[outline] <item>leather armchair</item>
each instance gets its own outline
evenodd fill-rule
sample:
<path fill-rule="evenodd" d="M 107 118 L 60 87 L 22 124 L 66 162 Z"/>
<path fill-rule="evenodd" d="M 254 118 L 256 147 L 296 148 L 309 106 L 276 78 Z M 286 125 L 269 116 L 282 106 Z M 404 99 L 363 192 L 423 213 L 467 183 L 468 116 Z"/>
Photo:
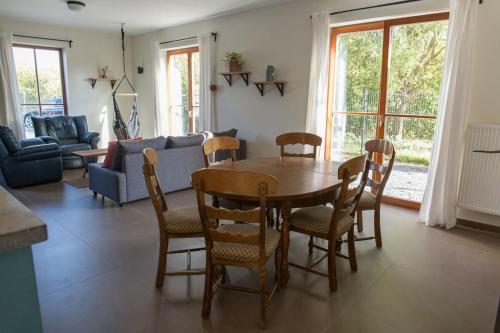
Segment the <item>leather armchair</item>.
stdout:
<path fill-rule="evenodd" d="M 35 135 L 46 143 L 54 143 L 61 147 L 63 168 L 68 169 L 80 168 L 86 166 L 80 157 L 71 154 L 75 151 L 96 149 L 100 139 L 99 132 L 88 132 L 86 116 L 56 116 L 54 117 L 31 117 L 34 127 Z M 95 162 L 93 159 L 91 162 Z"/>
<path fill-rule="evenodd" d="M 42 183 L 58 181 L 62 179 L 61 149 L 56 143 L 44 143 L 44 141 L 38 138 L 20 140 L 14 135 L 9 127 L 0 125 L 0 170 L 2 174 L 0 177 L 4 179 L 7 185 L 14 188 L 28 186 Z"/>

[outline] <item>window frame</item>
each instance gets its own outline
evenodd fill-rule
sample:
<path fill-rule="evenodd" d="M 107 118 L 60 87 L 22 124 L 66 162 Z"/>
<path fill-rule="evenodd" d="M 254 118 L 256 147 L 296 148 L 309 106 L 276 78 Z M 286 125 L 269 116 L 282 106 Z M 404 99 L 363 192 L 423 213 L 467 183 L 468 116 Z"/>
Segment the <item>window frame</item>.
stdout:
<path fill-rule="evenodd" d="M 385 136 L 385 124 L 388 116 L 393 117 L 421 118 L 434 119 L 438 116 L 430 115 L 412 115 L 390 114 L 386 113 L 387 109 L 388 77 L 389 69 L 391 28 L 394 26 L 449 20 L 449 12 L 440 12 L 438 13 L 428 14 L 376 21 L 372 22 L 340 26 L 330 28 L 330 41 L 329 64 L 327 110 L 324 155 L 325 160 L 331 160 L 331 155 L 333 118 L 335 114 L 362 115 L 377 116 L 375 139 L 383 139 Z M 379 88 L 380 90 L 377 113 L 369 112 L 334 112 L 333 107 L 335 102 L 334 98 L 335 94 L 334 88 L 337 38 L 340 34 L 365 31 L 371 31 L 373 30 L 382 30 L 383 36 L 382 56 Z M 383 196 L 383 202 L 413 209 L 419 209 L 421 204 L 420 202 L 388 196 Z M 382 156 L 376 153 L 374 158 L 376 163 L 382 163 Z M 374 174 L 375 178 L 380 175 Z"/>
<path fill-rule="evenodd" d="M 63 48 L 55 47 L 42 46 L 29 44 L 13 43 L 13 47 L 33 49 L 33 56 L 35 67 L 36 82 L 38 99 L 38 103 L 20 103 L 20 106 L 37 106 L 39 109 L 39 116 L 42 117 L 42 106 L 50 106 L 59 105 L 63 106 L 63 114 L 68 116 L 68 109 L 66 89 L 66 82 L 64 69 L 64 65 Z M 45 50 L 58 51 L 59 57 L 61 80 L 63 104 L 58 103 L 50 104 L 45 103 L 41 103 L 41 99 L 40 92 L 38 74 L 38 69 L 36 53 L 36 49 Z"/>
<path fill-rule="evenodd" d="M 167 81 L 168 110 L 169 126 L 169 131 L 172 132 L 173 131 L 171 118 L 172 119 L 171 89 L 170 88 L 171 84 L 170 79 L 170 58 L 176 55 L 187 54 L 188 58 L 188 105 L 189 113 L 188 111 L 189 125 L 188 132 L 193 133 L 195 129 L 195 119 L 193 108 L 193 80 L 192 61 L 192 57 L 193 53 L 199 53 L 199 46 L 197 45 L 195 46 L 191 46 L 168 50 L 166 51 Z"/>

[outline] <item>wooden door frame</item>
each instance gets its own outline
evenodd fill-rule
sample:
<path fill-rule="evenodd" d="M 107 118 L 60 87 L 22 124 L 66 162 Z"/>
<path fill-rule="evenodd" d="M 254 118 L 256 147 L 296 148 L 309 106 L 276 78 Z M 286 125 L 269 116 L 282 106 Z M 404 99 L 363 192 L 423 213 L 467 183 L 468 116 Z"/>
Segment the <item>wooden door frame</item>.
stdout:
<path fill-rule="evenodd" d="M 331 160 L 332 130 L 334 112 L 333 107 L 335 104 L 334 84 L 335 80 L 335 64 L 336 56 L 337 38 L 340 34 L 365 31 L 382 30 L 383 34 L 382 59 L 380 78 L 380 90 L 378 108 L 378 114 L 357 112 L 350 112 L 349 115 L 364 115 L 377 116 L 375 139 L 383 139 L 385 136 L 385 123 L 388 116 L 414 117 L 423 118 L 436 118 L 435 116 L 425 115 L 400 115 L 386 114 L 387 104 L 387 95 L 390 53 L 390 49 L 391 27 L 396 26 L 445 20 L 449 20 L 449 12 L 442 12 L 438 13 L 398 18 L 366 23 L 335 27 L 330 28 L 330 49 L 329 68 L 328 91 L 325 142 L 324 155 L 327 160 Z M 382 201 L 386 203 L 413 209 L 419 209 L 421 204 L 420 202 L 388 196 L 383 196 Z M 375 160 L 378 164 L 382 162 L 382 155 L 375 153 Z M 337 112 L 334 114 L 342 114 L 342 112 Z M 375 178 L 381 175 L 375 174 Z"/>
<path fill-rule="evenodd" d="M 193 86 L 192 63 L 192 54 L 200 51 L 198 46 L 193 46 L 191 47 L 181 48 L 177 49 L 167 50 L 166 56 L 167 76 L 167 93 L 169 97 L 168 100 L 168 112 L 170 131 L 172 131 L 171 117 L 172 105 L 170 104 L 171 98 L 170 85 L 170 57 L 175 56 L 173 55 L 187 54 L 188 60 L 188 91 L 189 127 L 188 129 L 189 133 L 193 133 L 195 128 L 195 118 L 193 108 Z"/>

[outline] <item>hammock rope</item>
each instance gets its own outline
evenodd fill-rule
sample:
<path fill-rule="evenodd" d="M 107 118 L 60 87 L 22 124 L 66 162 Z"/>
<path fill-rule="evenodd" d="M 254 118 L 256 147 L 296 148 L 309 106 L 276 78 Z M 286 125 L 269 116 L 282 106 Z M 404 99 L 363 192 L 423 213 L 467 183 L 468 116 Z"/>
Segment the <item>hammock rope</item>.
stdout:
<path fill-rule="evenodd" d="M 114 110 L 113 130 L 118 140 L 122 140 L 139 137 L 140 133 L 140 125 L 138 113 L 139 113 L 138 96 L 133 86 L 127 77 L 125 63 L 125 48 L 123 22 L 121 26 L 122 50 L 123 74 L 118 84 L 112 94 Z M 125 95 L 134 96 L 134 100 L 129 120 L 125 123 L 117 102 L 116 97 L 121 95 Z M 123 82 L 126 82 L 133 93 L 125 94 L 116 93 Z"/>

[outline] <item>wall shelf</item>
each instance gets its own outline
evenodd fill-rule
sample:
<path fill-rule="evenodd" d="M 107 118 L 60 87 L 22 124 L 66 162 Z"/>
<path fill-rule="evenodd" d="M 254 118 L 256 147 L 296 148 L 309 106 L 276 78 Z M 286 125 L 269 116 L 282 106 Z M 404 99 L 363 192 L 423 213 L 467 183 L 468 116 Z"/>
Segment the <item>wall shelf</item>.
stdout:
<path fill-rule="evenodd" d="M 252 72 L 244 71 L 240 71 L 238 72 L 222 72 L 218 74 L 222 75 L 225 78 L 229 85 L 230 86 L 232 86 L 232 83 L 233 75 L 240 75 L 244 81 L 247 87 L 249 84 L 249 76 L 251 73 Z"/>
<path fill-rule="evenodd" d="M 253 82 L 262 96 L 264 96 L 264 89 L 265 85 L 275 85 L 279 91 L 281 96 L 284 96 L 284 86 L 289 82 L 285 81 L 279 81 L 275 80 L 273 81 L 259 81 Z"/>
<path fill-rule="evenodd" d="M 88 78 L 89 81 L 91 85 L 91 86 L 93 90 L 97 81 L 106 81 L 110 82 L 111 89 L 113 89 L 117 80 L 116 79 L 104 78 Z"/>

